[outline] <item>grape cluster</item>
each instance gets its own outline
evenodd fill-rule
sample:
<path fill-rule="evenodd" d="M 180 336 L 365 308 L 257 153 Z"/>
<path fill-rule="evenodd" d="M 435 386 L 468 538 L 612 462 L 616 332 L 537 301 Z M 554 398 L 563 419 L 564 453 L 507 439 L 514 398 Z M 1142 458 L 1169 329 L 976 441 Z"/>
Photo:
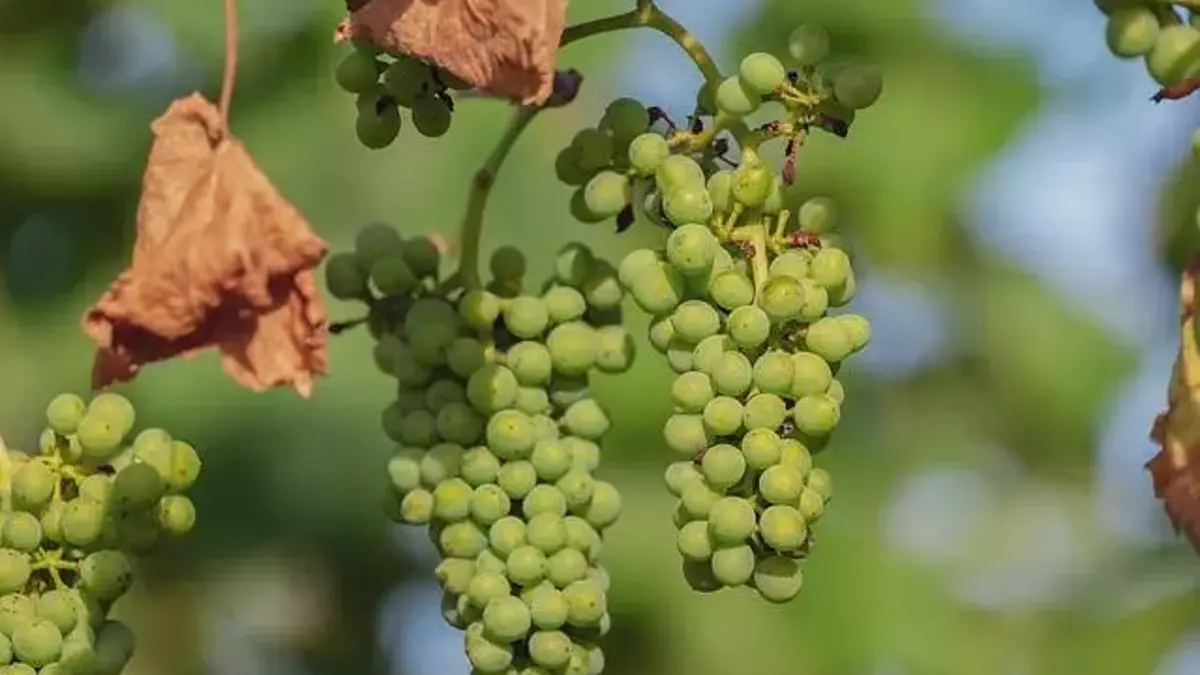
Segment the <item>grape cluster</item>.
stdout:
<path fill-rule="evenodd" d="M 606 412 L 588 392 L 591 373 L 622 373 L 630 368 L 634 355 L 631 336 L 620 326 L 623 292 L 615 270 L 580 244 L 569 245 L 557 256 L 554 278 L 535 295 L 524 288 L 526 260 L 516 248 L 502 247 L 490 259 L 492 279 L 486 288 L 446 294 L 436 281 L 437 261 L 413 239 L 406 242 L 394 231 L 372 226 L 359 235 L 355 252 L 333 256 L 327 269 L 331 289 L 342 296 L 364 298 L 371 306 L 376 365 L 398 381 L 396 399 L 382 412 L 383 431 L 398 446 L 387 467 L 394 500 L 389 512 L 400 523 L 425 527 L 442 558 L 435 575 L 444 590 L 443 615 L 449 624 L 465 631 L 465 651 L 475 673 L 599 675 L 605 659 L 596 641 L 608 631 L 608 576 L 599 564 L 604 532 L 620 515 L 622 501 L 616 487 L 593 476 L 600 463 L 600 441 L 611 425 Z M 408 283 L 395 283 L 401 268 Z"/>
<path fill-rule="evenodd" d="M 335 73 L 336 82 L 343 90 L 356 95 L 356 133 L 361 144 L 370 149 L 382 149 L 392 144 L 399 135 L 402 124 L 400 109 L 407 109 L 413 125 L 421 135 L 432 138 L 444 135 L 450 128 L 454 104 L 451 92 L 471 89 L 469 85 L 440 67 L 406 54 L 386 54 L 376 47 L 362 43 L 354 43 L 354 47 L 340 62 Z"/>
<path fill-rule="evenodd" d="M 0 664 L 0 675 L 118 675 L 134 653 L 134 636 L 126 625 L 108 618 L 109 608 L 130 588 L 134 577 L 134 555 L 147 553 L 165 536 L 178 537 L 190 532 L 195 522 L 195 507 L 184 493 L 197 479 L 202 465 L 194 448 L 159 429 L 149 427 L 130 439 L 136 416 L 131 402 L 119 395 L 104 392 L 88 402 L 71 393 L 53 398 L 46 411 L 48 425 L 40 438 L 40 452 L 32 455 L 7 449 L 0 458 L 4 509 L 0 519 Z"/>
<path fill-rule="evenodd" d="M 1170 86 L 1200 74 L 1200 20 L 1192 13 L 1189 21 L 1182 21 L 1173 8 L 1162 3 L 1141 2 L 1134 0 L 1096 0 L 1096 5 L 1107 15 L 1106 40 L 1109 48 L 1114 55 L 1124 59 L 1142 58 L 1150 75 L 1163 86 Z"/>
<path fill-rule="evenodd" d="M 777 57 L 765 52 L 751 53 L 740 62 L 737 74 L 701 87 L 687 129 L 678 129 L 659 108 L 647 108 L 635 99 L 619 98 L 608 106 L 598 126 L 582 129 L 556 159 L 556 172 L 560 181 L 577 188 L 571 199 L 571 211 L 580 222 L 592 223 L 617 218 L 618 232 L 630 227 L 639 212 L 650 221 L 670 227 L 688 223 L 706 223 L 713 215 L 715 206 L 703 191 L 681 191 L 670 189 L 684 179 L 708 176 L 725 189 L 715 196 L 727 197 L 733 172 L 719 170 L 721 162 L 729 163 L 730 139 L 720 135 L 769 102 L 781 103 L 787 116 L 768 123 L 753 132 L 763 139 L 780 138 L 788 140 L 788 164 L 762 197 L 751 199 L 748 206 L 770 216 L 782 210 L 782 187 L 795 179 L 795 153 L 812 127 L 846 137 L 857 111 L 872 106 L 882 95 L 882 77 L 877 67 L 829 60 L 829 35 L 819 26 L 804 24 L 790 35 L 789 51 L 798 68 L 789 71 Z M 743 161 L 757 161 L 752 147 L 742 147 Z M 652 131 L 654 122 L 667 121 L 667 134 Z"/>

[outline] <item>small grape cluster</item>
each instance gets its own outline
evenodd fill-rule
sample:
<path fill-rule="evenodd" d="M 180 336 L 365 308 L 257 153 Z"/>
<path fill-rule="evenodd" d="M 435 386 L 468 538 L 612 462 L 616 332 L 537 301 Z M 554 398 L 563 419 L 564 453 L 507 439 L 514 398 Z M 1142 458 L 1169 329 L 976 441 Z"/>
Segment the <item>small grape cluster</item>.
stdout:
<path fill-rule="evenodd" d="M 0 456 L 4 511 L 0 517 L 0 651 L 1 675 L 118 675 L 133 655 L 135 637 L 126 625 L 108 618 L 109 609 L 130 587 L 134 578 L 133 555 L 149 552 L 164 535 L 181 536 L 193 529 L 196 515 L 193 503 L 183 494 L 197 479 L 202 465 L 194 448 L 160 429 L 146 428 L 128 443 L 136 412 L 126 397 L 104 392 L 88 402 L 71 393 L 55 397 L 47 407 L 48 426 L 40 438 L 40 453 L 31 455 L 6 449 Z"/>
<path fill-rule="evenodd" d="M 374 226 L 360 233 L 354 252 L 334 255 L 326 268 L 331 292 L 370 304 L 377 366 L 398 381 L 397 397 L 382 413 L 383 432 L 399 446 L 387 466 L 394 500 L 389 513 L 402 524 L 425 526 L 442 559 L 434 572 L 444 591 L 443 614 L 448 624 L 465 631 L 465 651 L 475 673 L 599 675 L 605 658 L 596 641 L 608 631 L 608 575 L 599 564 L 604 532 L 621 514 L 621 497 L 614 486 L 593 476 L 600 463 L 600 441 L 611 425 L 606 412 L 589 393 L 590 374 L 628 371 L 634 357 L 632 337 L 620 326 L 623 291 L 614 270 L 581 244 L 567 245 L 556 260 L 554 278 L 535 295 L 524 289 L 526 260 L 516 248 L 502 246 L 491 258 L 492 279 L 485 288 L 447 294 L 436 280 L 438 261 L 391 229 Z M 396 284 L 400 268 L 413 283 Z"/>
<path fill-rule="evenodd" d="M 356 134 L 361 144 L 370 149 L 382 149 L 389 146 L 397 139 L 402 125 L 401 108 L 408 109 L 412 124 L 421 135 L 432 138 L 443 136 L 450 128 L 455 104 L 451 92 L 471 89 L 469 85 L 442 68 L 407 54 L 387 54 L 373 46 L 356 42 L 339 64 L 334 79 L 343 90 L 356 95 Z"/>
<path fill-rule="evenodd" d="M 1106 40 L 1109 48 L 1114 55 L 1127 59 L 1142 58 L 1150 75 L 1163 86 L 1171 86 L 1183 80 L 1200 75 L 1200 20 L 1194 12 L 1188 21 L 1182 21 L 1171 7 L 1162 3 L 1141 2 L 1134 0 L 1096 0 L 1096 5 L 1107 15 Z"/>
<path fill-rule="evenodd" d="M 696 177 L 712 176 L 714 198 L 728 195 L 734 176 L 732 170 L 720 170 L 720 162 L 730 164 L 731 138 L 720 135 L 741 124 L 743 131 L 733 137 L 741 142 L 742 163 L 760 165 L 754 145 L 775 138 L 787 140 L 787 157 L 783 171 L 766 185 L 764 195 L 742 205 L 765 215 L 777 215 L 783 208 L 782 188 L 794 181 L 796 154 L 811 129 L 818 128 L 845 138 L 858 111 L 872 106 L 882 94 L 882 79 L 877 67 L 828 61 L 829 35 L 819 26 L 806 24 L 797 28 L 790 37 L 789 51 L 799 67 L 789 72 L 777 57 L 760 51 L 742 59 L 737 75 L 701 85 L 687 129 L 678 129 L 659 108 L 648 108 L 634 99 L 620 98 L 609 105 L 598 126 L 582 129 L 556 158 L 556 174 L 562 183 L 578 187 L 571 198 L 571 211 L 580 222 L 595 223 L 616 217 L 618 232 L 629 228 L 639 213 L 652 222 L 668 227 L 710 221 L 716 206 L 704 191 L 674 189 Z M 742 119 L 756 112 L 765 102 L 781 103 L 787 115 L 750 132 Z M 659 120 L 668 123 L 666 135 L 651 130 Z"/>

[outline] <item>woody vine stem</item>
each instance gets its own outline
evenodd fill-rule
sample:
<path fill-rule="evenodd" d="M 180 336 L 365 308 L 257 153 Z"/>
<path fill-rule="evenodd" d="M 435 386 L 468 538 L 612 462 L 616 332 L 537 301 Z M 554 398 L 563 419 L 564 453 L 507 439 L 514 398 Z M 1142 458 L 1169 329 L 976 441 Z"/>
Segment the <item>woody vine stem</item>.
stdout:
<path fill-rule="evenodd" d="M 520 106 L 515 112 L 506 130 L 484 164 L 473 177 L 459 236 L 461 254 L 458 271 L 451 277 L 451 282 L 469 289 L 480 289 L 479 264 L 483 218 L 489 196 L 504 162 L 517 140 L 543 107 Z M 569 26 L 562 34 L 560 49 L 587 37 L 633 28 L 648 28 L 668 36 L 688 55 L 707 82 L 714 87 L 720 82 L 721 74 L 714 60 L 704 46 L 682 25 L 650 0 L 637 0 L 636 8 L 624 13 Z M 699 148 L 706 146 L 721 130 L 729 130 L 743 147 L 755 147 L 761 139 L 742 123 L 718 116 L 710 127 L 699 134 L 684 132 L 677 134 L 674 143 Z"/>

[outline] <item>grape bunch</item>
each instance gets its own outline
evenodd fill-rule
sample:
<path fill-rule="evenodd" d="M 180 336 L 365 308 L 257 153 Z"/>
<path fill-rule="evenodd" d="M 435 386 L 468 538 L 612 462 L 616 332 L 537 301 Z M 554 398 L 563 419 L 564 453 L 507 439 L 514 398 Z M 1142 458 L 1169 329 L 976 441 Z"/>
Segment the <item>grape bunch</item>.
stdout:
<path fill-rule="evenodd" d="M 448 71 L 404 53 L 388 54 L 373 46 L 356 42 L 337 67 L 334 79 L 343 90 L 356 95 L 356 135 L 361 144 L 370 149 L 382 149 L 392 144 L 398 136 L 402 125 L 401 108 L 408 110 L 412 124 L 421 135 L 432 138 L 443 136 L 450 128 L 455 103 L 451 93 L 472 88 Z"/>
<path fill-rule="evenodd" d="M 124 396 L 103 392 L 88 402 L 73 394 L 58 395 L 46 408 L 47 426 L 40 439 L 40 452 L 33 455 L 6 449 L 0 458 L 4 510 L 0 516 L 0 664 L 0 675 L 119 675 L 133 654 L 135 637 L 126 625 L 108 618 L 110 608 L 130 587 L 134 578 L 134 556 L 150 552 L 163 537 L 180 537 L 194 528 L 195 506 L 184 493 L 197 479 L 202 465 L 194 448 L 159 428 L 146 428 L 131 439 L 136 410 Z"/>
<path fill-rule="evenodd" d="M 1200 22 L 1194 13 L 1190 13 L 1189 20 L 1181 20 L 1175 10 L 1165 3 L 1140 2 L 1133 0 L 1096 0 L 1096 6 L 1107 15 L 1106 43 L 1115 56 L 1125 59 L 1142 58 L 1150 75 L 1163 86 L 1171 86 L 1200 74 Z"/>
<path fill-rule="evenodd" d="M 354 252 L 332 256 L 327 272 L 332 292 L 370 304 L 376 366 L 397 381 L 397 397 L 382 413 L 383 432 L 398 446 L 387 467 L 393 499 L 389 514 L 402 524 L 425 526 L 442 559 L 434 572 L 444 591 L 443 614 L 448 624 L 465 631 L 465 651 L 475 673 L 597 675 L 604 669 L 604 654 L 595 643 L 609 628 L 606 595 L 610 580 L 599 563 L 604 531 L 619 518 L 622 502 L 616 487 L 593 476 L 600 463 L 600 441 L 611 425 L 607 413 L 589 393 L 590 374 L 628 371 L 634 357 L 632 337 L 621 327 L 620 304 L 624 295 L 615 270 L 578 243 L 567 246 L 557 257 L 554 278 L 533 294 L 524 287 L 526 260 L 516 248 L 502 246 L 490 259 L 492 279 L 485 288 L 446 294 L 437 280 L 438 261 L 415 239 L 405 241 L 393 230 L 373 226 L 360 232 Z"/>
<path fill-rule="evenodd" d="M 556 172 L 561 182 L 578 187 L 571 198 L 571 212 L 581 222 L 594 223 L 616 218 L 618 232 L 627 229 L 640 213 L 651 222 L 670 227 L 691 223 L 707 223 L 721 204 L 727 203 L 733 173 L 720 164 L 732 165 L 730 131 L 740 124 L 742 133 L 732 133 L 733 140 L 742 142 L 742 162 L 758 163 L 753 145 L 776 137 L 787 141 L 787 159 L 783 171 L 769 185 L 765 194 L 738 208 L 751 208 L 764 215 L 776 215 L 783 208 L 782 188 L 794 182 L 796 154 L 810 130 L 816 128 L 845 137 L 858 111 L 872 106 L 882 95 L 882 76 L 876 67 L 829 60 L 829 37 L 822 28 L 805 23 L 790 36 L 789 51 L 798 68 L 789 71 L 776 56 L 758 51 L 741 60 L 737 74 L 701 87 L 686 129 L 678 129 L 660 108 L 648 108 L 632 98 L 620 98 L 608 106 L 598 126 L 582 129 L 556 158 Z M 742 119 L 758 111 L 767 101 L 782 104 L 786 117 L 766 123 L 752 132 Z M 703 191 L 673 190 L 677 183 L 707 177 L 719 188 L 710 199 Z M 651 129 L 659 120 L 667 122 L 666 134 Z"/>

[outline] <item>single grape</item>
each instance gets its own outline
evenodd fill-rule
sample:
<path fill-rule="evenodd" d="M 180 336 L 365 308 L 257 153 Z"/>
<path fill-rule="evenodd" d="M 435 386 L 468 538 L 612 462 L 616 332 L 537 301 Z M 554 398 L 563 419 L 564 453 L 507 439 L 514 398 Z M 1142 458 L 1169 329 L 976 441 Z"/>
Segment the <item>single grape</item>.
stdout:
<path fill-rule="evenodd" d="M 628 288 L 635 302 L 646 312 L 653 315 L 662 315 L 671 311 L 682 301 L 685 291 L 683 278 L 677 270 L 669 264 L 660 262 L 652 267 L 643 270 L 632 279 Z"/>
<path fill-rule="evenodd" d="M 371 91 L 377 86 L 379 75 L 376 58 L 355 50 L 350 52 L 344 57 L 335 70 L 335 80 L 339 86 L 347 92 L 356 94 Z"/>
<path fill-rule="evenodd" d="M 631 166 L 639 176 L 652 176 L 663 162 L 670 154 L 670 149 L 667 140 L 659 134 L 653 133 L 642 133 L 632 140 L 628 149 L 628 158 Z"/>
<path fill-rule="evenodd" d="M 63 637 L 58 627 L 48 620 L 42 619 L 34 619 L 14 629 L 11 640 L 13 652 L 16 658 L 28 665 L 42 667 L 57 661 L 61 654 Z"/>
<path fill-rule="evenodd" d="M 130 559 L 123 553 L 116 550 L 102 550 L 90 554 L 80 563 L 80 577 L 82 589 L 101 601 L 115 600 L 124 594 L 133 583 L 133 574 Z"/>
<path fill-rule="evenodd" d="M 85 457 L 95 461 L 102 461 L 110 458 L 119 451 L 124 437 L 123 426 L 119 420 L 110 419 L 103 415 L 95 414 L 89 411 L 78 425 L 76 436 Z"/>
<path fill-rule="evenodd" d="M 656 186 L 659 192 L 665 194 L 676 188 L 700 185 L 705 183 L 704 171 L 696 161 L 689 156 L 680 154 L 673 154 L 666 157 L 655 172 Z"/>
<path fill-rule="evenodd" d="M 684 224 L 671 233 L 667 239 L 666 258 L 670 265 L 684 275 L 694 276 L 707 274 L 713 265 L 720 245 L 716 238 L 708 228 L 701 224 Z"/>
<path fill-rule="evenodd" d="M 734 181 L 731 188 L 732 195 L 736 201 L 750 208 L 758 208 L 762 206 L 770 195 L 775 177 L 774 172 L 752 153 L 744 153 L 743 161 L 734 172 Z"/>
<path fill-rule="evenodd" d="M 832 363 L 841 361 L 850 355 L 853 350 L 854 344 L 845 327 L 833 317 L 826 317 L 815 322 L 808 327 L 805 334 L 805 344 L 808 350 L 825 360 Z"/>
<path fill-rule="evenodd" d="M 806 396 L 797 400 L 793 413 L 794 421 L 797 427 L 802 433 L 812 436 L 824 436 L 829 434 L 837 425 L 840 420 L 840 408 L 837 403 L 827 396 L 821 395 Z"/>
<path fill-rule="evenodd" d="M 589 212 L 599 219 L 604 219 L 616 216 L 629 202 L 629 195 L 630 185 L 627 177 L 614 171 L 601 171 L 591 178 L 583 188 L 584 202 Z"/>
<path fill-rule="evenodd" d="M 777 87 L 783 84 L 787 77 L 787 71 L 776 57 L 768 53 L 756 52 L 744 57 L 739 66 L 739 78 L 746 88 L 761 95 L 771 94 Z"/>
<path fill-rule="evenodd" d="M 836 214 L 834 202 L 829 197 L 812 197 L 803 202 L 797 212 L 797 221 L 801 231 L 812 234 L 827 234 L 834 229 L 836 222 Z"/>
<path fill-rule="evenodd" d="M 754 282 L 741 270 L 730 269 L 717 274 L 709 284 L 708 291 L 713 301 L 722 308 L 731 311 L 739 307 L 753 304 L 755 294 Z"/>
<path fill-rule="evenodd" d="M 851 109 L 858 110 L 869 107 L 877 101 L 882 93 L 882 73 L 877 67 L 862 65 L 850 65 L 838 71 L 833 80 L 833 86 L 834 94 L 838 102 Z"/>
<path fill-rule="evenodd" d="M 381 102 L 380 104 L 365 110 L 360 109 L 359 113 L 356 119 L 355 131 L 358 139 L 363 146 L 369 149 L 376 150 L 385 148 L 391 145 L 399 135 L 401 128 L 401 117 L 396 106 Z"/>
<path fill-rule="evenodd" d="M 48 404 L 45 414 L 49 427 L 59 434 L 68 435 L 75 432 L 87 411 L 87 404 L 78 394 L 59 394 Z"/>
<path fill-rule="evenodd" d="M 1106 28 L 1106 40 L 1110 50 L 1118 57 L 1131 58 L 1144 55 L 1151 51 L 1158 39 L 1160 30 L 1160 22 L 1148 6 L 1137 6 L 1116 11 L 1109 15 Z"/>
<path fill-rule="evenodd" d="M 808 529 L 805 517 L 799 510 L 789 505 L 776 504 L 766 507 L 759 518 L 759 531 L 765 543 L 776 551 L 791 553 L 802 549 L 808 537 Z"/>
<path fill-rule="evenodd" d="M 706 561 L 711 558 L 713 550 L 713 543 L 709 528 L 709 522 L 704 520 L 696 520 L 685 524 L 679 531 L 677 535 L 677 548 L 684 558 L 695 561 Z"/>
<path fill-rule="evenodd" d="M 732 192 L 732 187 L 734 180 L 734 172 L 726 169 L 715 173 L 708 179 L 706 187 L 713 205 L 714 213 L 722 215 L 728 214 L 733 207 Z"/>
<path fill-rule="evenodd" d="M 771 322 L 769 316 L 759 307 L 751 305 L 743 305 L 735 308 L 729 315 L 727 322 L 728 336 L 740 347 L 747 349 L 754 349 L 764 344 L 771 334 Z"/>
<path fill-rule="evenodd" d="M 702 416 L 704 427 L 716 436 L 732 435 L 742 428 L 744 411 L 743 405 L 735 398 L 727 396 L 718 396 L 706 405 Z"/>
<path fill-rule="evenodd" d="M 650 117 L 647 108 L 637 100 L 627 97 L 623 97 L 614 100 L 607 106 L 598 128 L 610 132 L 615 143 L 622 147 L 629 144 L 634 138 L 650 127 Z"/>
<path fill-rule="evenodd" d="M 713 213 L 714 207 L 710 196 L 705 186 L 697 184 L 690 184 L 683 186 L 679 186 L 667 192 L 663 201 L 664 213 L 671 222 L 677 226 L 707 223 Z"/>
<path fill-rule="evenodd" d="M 677 414 L 668 418 L 664 425 L 664 439 L 668 447 L 684 455 L 695 456 L 704 451 L 708 446 L 710 441 L 704 416 L 696 415 L 689 415 Z M 712 404 L 711 400 L 705 407 L 706 411 Z M 740 426 L 740 413 L 738 422 Z"/>
<path fill-rule="evenodd" d="M 570 145 L 578 151 L 580 164 L 586 171 L 598 171 L 609 166 L 614 149 L 613 140 L 607 133 L 595 128 L 585 128 L 577 133 Z"/>
<path fill-rule="evenodd" d="M 726 496 L 720 499 L 715 503 L 710 511 L 708 519 L 708 526 L 709 532 L 714 542 L 721 546 L 739 545 L 745 542 L 754 532 L 757 522 L 757 516 L 753 505 L 748 500 L 737 497 Z"/>
<path fill-rule="evenodd" d="M 587 303 L 592 309 L 603 311 L 617 310 L 624 298 L 624 291 L 619 280 L 619 272 L 606 262 L 598 262 L 593 268 L 591 273 L 580 288 L 584 295 Z"/>
<path fill-rule="evenodd" d="M 51 499 L 58 481 L 58 477 L 47 465 L 40 462 L 25 462 L 11 476 L 11 493 L 15 508 L 28 511 L 39 511 L 45 507 Z"/>
<path fill-rule="evenodd" d="M 626 372 L 632 367 L 636 353 L 636 345 L 631 335 L 621 326 L 606 326 L 597 330 L 595 336 L 597 346 L 595 365 L 598 370 L 605 373 L 617 374 Z"/>
<path fill-rule="evenodd" d="M 405 107 L 411 107 L 417 98 L 425 92 L 432 83 L 432 72 L 428 65 L 417 59 L 406 56 L 402 56 L 391 63 L 384 72 L 382 76 L 382 82 L 384 87 L 399 104 Z"/>
<path fill-rule="evenodd" d="M 761 104 L 761 95 L 736 76 L 725 78 L 718 87 L 716 93 L 716 105 L 720 111 L 734 118 L 740 118 L 755 112 Z"/>
<path fill-rule="evenodd" d="M 105 521 L 105 511 L 104 504 L 87 498 L 78 498 L 67 502 L 61 513 L 59 524 L 61 536 L 66 542 L 75 546 L 84 547 L 90 546 L 101 537 Z M 192 517 L 194 521 L 194 511 Z"/>
<path fill-rule="evenodd" d="M 446 102 L 435 96 L 418 96 L 413 101 L 411 108 L 412 121 L 418 132 L 424 136 L 431 138 L 436 138 L 445 134 L 450 129 L 452 113 Z"/>
<path fill-rule="evenodd" d="M 10 593 L 23 589 L 29 578 L 32 571 L 30 560 L 25 553 L 9 548 L 0 548 L 0 593 Z"/>
<path fill-rule="evenodd" d="M 748 358 L 742 353 L 735 351 L 725 351 L 714 360 L 711 372 L 712 381 L 717 394 L 735 397 L 740 396 L 749 390 L 753 380 L 753 368 Z"/>
<path fill-rule="evenodd" d="M 754 587 L 762 598 L 773 603 L 785 603 L 795 598 L 800 592 L 803 582 L 803 574 L 797 561 L 781 556 L 771 556 L 757 561 L 752 579 Z"/>
<path fill-rule="evenodd" d="M 726 587 L 736 587 L 744 585 L 751 580 L 755 565 L 756 559 L 752 548 L 748 544 L 715 550 L 711 559 L 711 568 L 714 578 Z"/>
<path fill-rule="evenodd" d="M 830 48 L 830 42 L 828 32 L 822 27 L 815 24 L 802 24 L 792 31 L 789 37 L 788 44 L 789 55 L 799 64 L 805 66 L 812 66 L 818 64 L 828 56 Z"/>

